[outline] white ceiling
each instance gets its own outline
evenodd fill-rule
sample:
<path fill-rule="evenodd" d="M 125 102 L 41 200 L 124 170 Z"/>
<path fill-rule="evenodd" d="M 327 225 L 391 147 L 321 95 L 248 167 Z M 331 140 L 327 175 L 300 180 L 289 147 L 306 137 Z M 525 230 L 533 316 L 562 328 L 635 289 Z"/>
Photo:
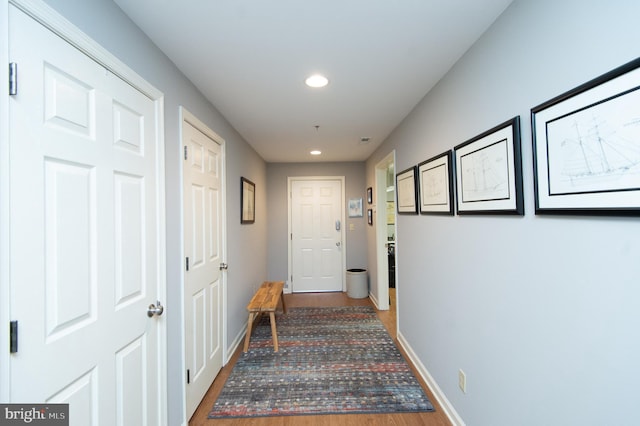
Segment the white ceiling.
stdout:
<path fill-rule="evenodd" d="M 183 72 L 231 124 L 267 162 L 364 161 L 439 80 L 495 20 L 513 0 L 323 0 L 316 2 L 302 0 L 114 0 L 121 8 Z M 331 82 L 325 89 L 312 89 L 304 86 L 304 78 L 317 71 L 326 75 Z M 319 149 L 324 153 L 317 158 L 309 155 L 310 149 Z M 359 143 L 363 137 L 371 138 L 368 144 Z"/>

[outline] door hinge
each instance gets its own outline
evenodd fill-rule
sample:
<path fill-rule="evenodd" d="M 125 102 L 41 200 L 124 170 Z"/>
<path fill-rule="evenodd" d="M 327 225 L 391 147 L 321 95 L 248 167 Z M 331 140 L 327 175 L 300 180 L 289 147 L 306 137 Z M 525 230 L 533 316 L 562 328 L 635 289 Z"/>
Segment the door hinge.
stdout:
<path fill-rule="evenodd" d="M 185 144 L 184 149 L 184 160 L 187 160 L 188 158 L 188 148 Z"/>
<path fill-rule="evenodd" d="M 187 384 L 190 384 L 190 371 L 191 370 L 187 369 Z"/>
<path fill-rule="evenodd" d="M 18 85 L 17 77 L 18 79 L 17 72 L 17 63 L 13 62 L 9 64 L 9 95 L 17 95 L 17 83 Z"/>
<path fill-rule="evenodd" d="M 189 259 L 190 258 L 186 257 L 186 271 L 189 271 Z"/>
<path fill-rule="evenodd" d="M 18 321 L 10 321 L 10 353 L 17 353 L 18 351 Z"/>

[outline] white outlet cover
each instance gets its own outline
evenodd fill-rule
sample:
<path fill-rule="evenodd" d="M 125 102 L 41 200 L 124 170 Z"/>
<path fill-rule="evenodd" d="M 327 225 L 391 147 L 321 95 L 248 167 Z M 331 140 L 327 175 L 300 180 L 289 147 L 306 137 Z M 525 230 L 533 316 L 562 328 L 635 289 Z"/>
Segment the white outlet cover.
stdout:
<path fill-rule="evenodd" d="M 458 383 L 461 390 L 466 394 L 466 375 L 463 370 L 460 369 L 459 371 L 458 378 Z"/>

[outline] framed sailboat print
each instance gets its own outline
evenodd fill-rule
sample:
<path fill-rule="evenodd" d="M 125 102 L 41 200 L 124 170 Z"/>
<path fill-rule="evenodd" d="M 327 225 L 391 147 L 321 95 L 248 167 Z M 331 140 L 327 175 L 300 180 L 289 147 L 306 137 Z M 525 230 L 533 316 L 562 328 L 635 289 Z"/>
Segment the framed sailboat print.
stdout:
<path fill-rule="evenodd" d="M 523 185 L 520 134 L 520 117 L 517 116 L 455 147 L 454 152 L 457 196 L 456 201 L 458 215 L 473 214 L 485 214 L 524 215 Z"/>
<path fill-rule="evenodd" d="M 536 214 L 589 214 L 612 215 L 640 215 L 640 57 L 597 78 L 531 109 L 534 163 L 535 206 Z"/>

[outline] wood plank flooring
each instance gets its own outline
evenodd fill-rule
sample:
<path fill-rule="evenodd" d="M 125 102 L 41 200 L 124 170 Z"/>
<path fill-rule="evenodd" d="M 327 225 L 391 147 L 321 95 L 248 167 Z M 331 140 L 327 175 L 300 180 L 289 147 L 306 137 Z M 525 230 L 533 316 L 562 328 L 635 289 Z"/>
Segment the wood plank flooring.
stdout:
<path fill-rule="evenodd" d="M 207 415 L 221 391 L 226 380 L 241 353 L 241 347 L 239 347 L 229 362 L 220 372 L 211 386 L 200 405 L 189 422 L 189 426 L 313 426 L 317 425 L 354 426 L 368 425 L 373 426 L 414 426 L 418 425 L 437 426 L 450 426 L 451 424 L 429 389 L 414 368 L 414 372 L 437 411 L 429 413 L 371 414 L 314 415 L 304 416 L 270 417 L 239 419 L 208 419 Z M 316 307 L 373 305 L 369 299 L 351 299 L 344 293 L 300 293 L 284 295 L 287 307 Z M 388 311 L 378 311 L 378 315 L 394 340 L 396 340 L 395 289 L 390 289 L 391 294 L 392 308 Z"/>

